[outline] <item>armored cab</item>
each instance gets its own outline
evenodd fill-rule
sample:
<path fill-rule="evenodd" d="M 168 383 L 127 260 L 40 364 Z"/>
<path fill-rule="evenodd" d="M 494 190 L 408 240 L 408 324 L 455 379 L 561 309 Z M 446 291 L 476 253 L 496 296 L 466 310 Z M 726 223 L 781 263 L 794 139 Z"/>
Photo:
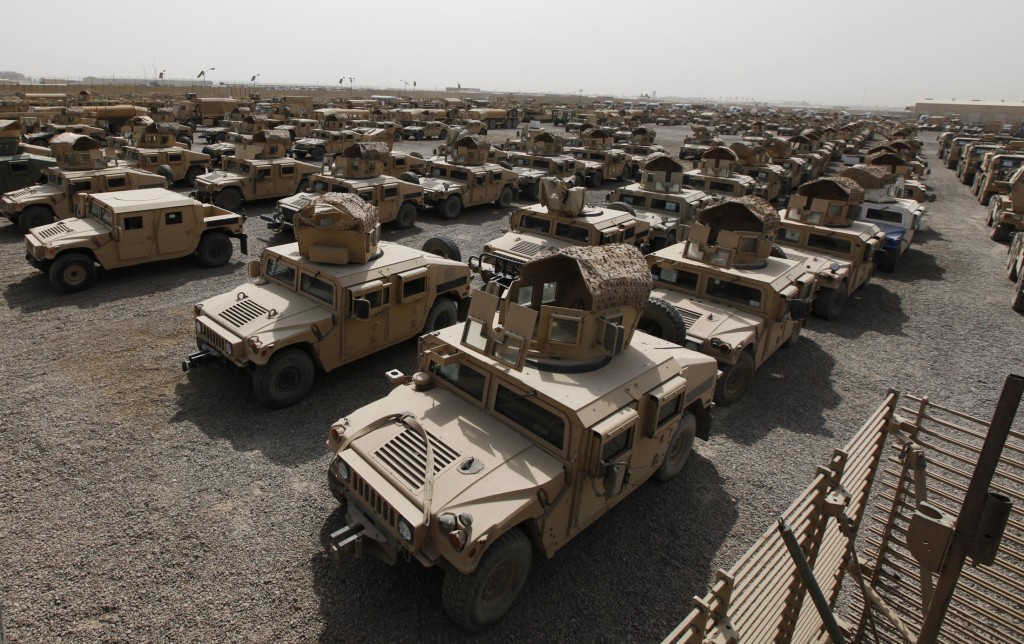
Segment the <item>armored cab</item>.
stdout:
<path fill-rule="evenodd" d="M 445 569 L 441 604 L 460 627 L 476 632 L 496 622 L 510 609 L 525 584 L 534 550 L 549 557 L 648 479 L 669 480 L 684 468 L 696 437 L 709 438 L 709 413 L 716 368 L 714 360 L 635 330 L 639 313 L 650 292 L 650 274 L 638 250 L 621 245 L 570 248 L 526 265 L 503 299 L 486 291 L 475 293 L 465 323 L 422 336 L 416 373 L 410 377 L 394 370 L 387 374 L 396 387 L 383 399 L 349 413 L 332 426 L 327 446 L 333 457 L 328 470 L 329 487 L 340 503 L 345 525 L 330 536 L 329 551 L 338 558 L 373 556 L 393 565 L 402 558 Z"/>
<path fill-rule="evenodd" d="M 663 146 L 655 143 L 656 133 L 653 128 L 645 127 L 636 127 L 631 130 L 628 141 L 623 143 L 615 143 L 613 147 L 631 155 L 629 178 L 639 181 L 639 173 L 649 159 L 655 154 L 668 154 L 668 150 Z"/>
<path fill-rule="evenodd" d="M 1006 151 L 994 151 L 986 153 L 983 158 L 972 186 L 972 193 L 976 195 L 979 203 L 984 206 L 988 206 L 993 195 L 1006 195 L 1011 187 L 1009 181 L 1015 171 L 1024 164 L 1024 141 L 1011 141 L 1006 147 Z"/>
<path fill-rule="evenodd" d="M 195 187 L 197 177 L 211 169 L 211 157 L 207 154 L 192 151 L 188 145 L 177 142 L 176 138 L 178 131 L 177 124 L 153 122 L 146 125 L 138 136 L 133 146 L 124 146 L 123 155 L 125 163 L 146 171 L 160 174 L 171 184 L 182 180 Z"/>
<path fill-rule="evenodd" d="M 754 194 L 770 202 L 781 202 L 789 192 L 789 176 L 784 168 L 771 162 L 767 150 L 762 146 L 748 142 L 738 141 L 728 146 L 737 156 L 739 173 L 747 175 L 755 180 Z"/>
<path fill-rule="evenodd" d="M 987 220 L 988 225 L 993 227 L 991 238 L 995 241 L 1006 241 L 1012 232 L 1024 230 L 1024 166 L 1016 170 L 1008 181 L 1009 186 L 1007 194 L 992 197 Z"/>
<path fill-rule="evenodd" d="M 786 257 L 802 262 L 807 270 L 817 275 L 818 290 L 812 307 L 816 316 L 829 320 L 837 319 L 844 311 L 849 296 L 869 280 L 877 261 L 884 261 L 885 234 L 874 224 L 856 219 L 864 199 L 864 190 L 858 183 L 847 177 L 825 177 L 803 184 L 791 198 L 776 241 L 785 248 Z"/>
<path fill-rule="evenodd" d="M 738 155 L 732 150 L 724 145 L 708 149 L 702 156 L 697 169 L 690 170 L 683 174 L 683 185 L 691 189 L 699 190 L 707 194 L 712 194 L 730 197 L 740 197 L 754 194 L 757 184 L 753 177 L 738 173 L 739 166 Z"/>
<path fill-rule="evenodd" d="M 806 162 L 802 159 L 792 155 L 792 146 L 784 139 L 777 137 L 769 137 L 762 146 L 766 153 L 770 164 L 780 166 L 784 171 L 787 178 L 787 185 L 790 190 L 798 186 L 806 180 Z"/>
<path fill-rule="evenodd" d="M 501 164 L 508 164 L 509 168 L 518 175 L 518 188 L 531 199 L 540 200 L 541 182 L 545 177 L 568 179 L 576 178 L 578 162 L 574 156 L 564 153 L 565 137 L 549 132 L 540 132 L 532 135 L 526 130 L 523 139 L 527 150 L 509 152 L 508 157 Z"/>
<path fill-rule="evenodd" d="M 685 160 L 689 158 L 700 159 L 703 154 L 712 148 L 720 146 L 723 144 L 722 140 L 716 136 L 715 128 L 704 125 L 695 124 L 691 126 L 691 134 L 684 138 L 683 144 L 680 150 L 679 158 Z"/>
<path fill-rule="evenodd" d="M 461 135 L 446 148 L 444 160 L 436 157 L 430 160 L 425 177 L 420 180 L 426 204 L 434 208 L 436 213 L 444 219 L 455 219 L 464 208 L 491 202 L 502 208 L 510 207 L 515 197 L 519 176 L 510 169 L 489 161 L 492 149 L 491 145 L 485 138 L 475 135 Z"/>
<path fill-rule="evenodd" d="M 293 219 L 297 242 L 266 248 L 259 262 L 250 263 L 250 276 L 258 280 L 202 302 L 196 308 L 196 337 L 199 351 L 186 357 L 181 366 L 185 370 L 214 361 L 252 370 L 254 391 L 262 404 L 274 408 L 295 404 L 310 392 L 316 370 L 328 371 L 417 335 L 455 323 L 468 305 L 470 275 L 468 267 L 457 259 L 458 249 L 445 237 L 428 240 L 421 251 L 380 240 L 380 224 L 375 207 L 354 194 L 331 193 L 320 196 L 301 209 Z M 457 257 L 450 259 L 433 253 L 442 249 Z"/>
<path fill-rule="evenodd" d="M 605 179 L 615 179 L 628 180 L 632 175 L 631 167 L 632 157 L 624 151 L 612 148 L 613 140 L 613 134 L 608 130 L 596 127 L 583 130 L 582 135 L 583 146 L 567 148 L 566 152 L 577 159 L 577 174 L 582 176 L 588 185 L 595 188 L 599 188 Z"/>
<path fill-rule="evenodd" d="M 935 194 L 929 195 L 927 186 L 918 178 L 922 169 L 920 165 L 911 161 L 907 161 L 904 156 L 893 150 L 880 150 L 868 155 L 864 160 L 865 165 L 882 167 L 897 177 L 897 184 L 895 190 L 897 196 L 920 202 L 935 201 Z"/>

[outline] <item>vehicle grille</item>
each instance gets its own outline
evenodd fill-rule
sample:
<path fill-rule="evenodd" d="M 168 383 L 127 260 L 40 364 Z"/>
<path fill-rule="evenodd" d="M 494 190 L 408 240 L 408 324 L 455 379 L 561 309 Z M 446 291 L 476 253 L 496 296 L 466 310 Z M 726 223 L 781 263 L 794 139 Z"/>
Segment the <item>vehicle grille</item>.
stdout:
<path fill-rule="evenodd" d="M 36 230 L 35 235 L 41 239 L 45 239 L 57 235 L 71 232 L 71 229 L 67 225 L 62 222 L 59 222 Z"/>
<path fill-rule="evenodd" d="M 426 447 L 422 435 L 407 426 L 402 432 L 377 449 L 374 455 L 377 460 L 388 468 L 394 475 L 398 477 L 413 491 L 423 487 L 426 464 Z M 434 459 L 433 467 L 435 475 L 459 457 L 459 453 L 429 433 Z"/>
<path fill-rule="evenodd" d="M 384 500 L 378 492 L 374 489 L 353 470 L 350 477 L 349 487 L 352 492 L 363 501 L 367 508 L 376 514 L 376 516 L 393 530 L 397 529 L 398 514 L 391 505 Z"/>
<path fill-rule="evenodd" d="M 238 302 L 219 314 L 219 317 L 239 328 L 268 312 L 268 310 L 258 303 L 249 298 L 246 298 Z"/>
<path fill-rule="evenodd" d="M 535 255 L 544 247 L 540 244 L 534 243 L 532 242 L 522 241 L 512 247 L 511 252 L 531 256 Z"/>
<path fill-rule="evenodd" d="M 700 320 L 703 314 L 695 311 L 688 310 L 684 308 L 680 308 L 678 309 L 685 321 L 687 328 L 690 328 L 690 326 Z"/>
<path fill-rule="evenodd" d="M 228 341 L 201 322 L 197 322 L 197 326 L 198 337 L 226 357 L 227 353 Z"/>

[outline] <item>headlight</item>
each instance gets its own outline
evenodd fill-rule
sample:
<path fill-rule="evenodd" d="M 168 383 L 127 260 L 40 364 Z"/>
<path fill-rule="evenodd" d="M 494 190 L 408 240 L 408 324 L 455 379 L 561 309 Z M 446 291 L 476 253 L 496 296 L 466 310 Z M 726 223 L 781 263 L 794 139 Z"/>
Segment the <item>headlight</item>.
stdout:
<path fill-rule="evenodd" d="M 350 471 L 347 465 L 344 461 L 339 458 L 336 460 L 334 465 L 335 469 L 335 473 L 340 480 L 348 481 L 350 477 Z"/>
<path fill-rule="evenodd" d="M 225 353 L 228 358 L 232 357 L 233 353 L 233 348 L 232 344 L 229 343 L 225 345 Z"/>
<path fill-rule="evenodd" d="M 195 323 L 195 329 L 197 334 L 202 334 L 202 331 L 203 327 L 200 321 L 196 320 Z"/>
<path fill-rule="evenodd" d="M 693 351 L 700 352 L 702 348 L 702 344 L 688 339 L 685 343 L 685 348 Z"/>
<path fill-rule="evenodd" d="M 411 525 L 403 518 L 399 518 L 397 525 L 399 533 L 404 541 L 411 542 L 413 538 L 413 531 Z"/>

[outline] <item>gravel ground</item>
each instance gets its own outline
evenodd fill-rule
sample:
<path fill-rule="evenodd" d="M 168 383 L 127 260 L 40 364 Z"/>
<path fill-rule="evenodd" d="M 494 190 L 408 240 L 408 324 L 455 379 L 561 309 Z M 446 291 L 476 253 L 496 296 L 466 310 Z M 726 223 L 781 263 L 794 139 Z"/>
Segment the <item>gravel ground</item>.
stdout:
<path fill-rule="evenodd" d="M 360 641 L 463 640 L 440 607 L 441 572 L 410 564 L 392 568 L 369 559 L 336 563 L 323 554 L 327 535 L 342 523 L 324 480 L 329 457 L 323 447 L 330 422 L 387 393 L 384 371 L 394 367 L 411 372 L 416 342 L 408 342 L 319 378 L 310 397 L 295 407 L 273 413 L 256 406 L 246 374 L 213 369 L 181 374 L 179 360 L 193 349 L 192 304 L 247 280 L 243 256 L 214 271 L 200 268 L 191 258 L 102 274 L 92 291 L 59 296 L 24 259 L 21 238 L 10 224 L 0 226 L 1 325 L 8 330 L 1 363 L 10 389 L 5 397 L 0 437 L 0 603 L 11 642 L 120 640 L 219 641 Z M 661 639 L 686 614 L 691 596 L 705 593 L 716 568 L 728 568 L 859 426 L 890 387 L 931 396 L 934 400 L 988 417 L 1003 379 L 1019 362 L 1022 346 L 1021 318 L 1009 309 L 1010 287 L 1003 269 L 1005 247 L 989 241 L 982 208 L 934 157 L 934 136 L 923 132 L 939 201 L 929 205 L 931 231 L 920 234 L 895 275 L 880 274 L 853 298 L 844 319 L 829 323 L 814 319 L 796 348 L 782 350 L 762 367 L 744 401 L 715 411 L 712 441 L 702 444 L 683 474 L 670 484 L 648 484 L 548 561 L 537 559 L 522 597 L 507 618 L 480 640 L 611 641 Z M 457 239 L 466 256 L 500 233 L 509 212 L 482 207 L 448 223 L 425 214 L 415 228 L 401 233 L 385 228 L 384 238 L 417 246 L 440 231 Z M 251 252 L 289 239 L 270 235 L 259 218 L 247 222 Z M 686 128 L 659 128 L 659 141 L 676 153 Z M 398 148 L 429 150 L 435 142 L 406 143 Z M 250 216 L 273 208 L 266 202 L 247 209 Z M 500 141 L 513 132 L 499 131 L 490 137 Z"/>

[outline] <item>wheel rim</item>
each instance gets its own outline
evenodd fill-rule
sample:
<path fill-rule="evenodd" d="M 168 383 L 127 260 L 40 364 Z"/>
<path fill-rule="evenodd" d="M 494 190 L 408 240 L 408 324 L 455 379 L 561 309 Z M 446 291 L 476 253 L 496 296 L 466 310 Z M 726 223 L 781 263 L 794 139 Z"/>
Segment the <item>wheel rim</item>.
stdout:
<path fill-rule="evenodd" d="M 518 573 L 518 568 L 513 561 L 504 561 L 495 568 L 488 578 L 481 592 L 481 604 L 488 608 L 501 603 L 505 600 L 509 592 L 514 589 Z"/>
<path fill-rule="evenodd" d="M 62 274 L 65 283 L 72 287 L 79 286 L 85 282 L 87 272 L 84 266 L 76 262 L 66 267 Z"/>
<path fill-rule="evenodd" d="M 673 464 L 678 460 L 685 450 L 686 439 L 684 431 L 678 430 L 675 434 L 672 442 L 669 448 L 668 458 Z"/>
<path fill-rule="evenodd" d="M 737 365 L 737 368 L 732 369 L 726 378 L 725 391 L 729 399 L 734 399 L 740 395 L 744 390 L 746 379 L 746 370 L 742 367 Z"/>
<path fill-rule="evenodd" d="M 280 372 L 275 381 L 275 388 L 282 393 L 292 393 L 298 390 L 300 386 L 302 378 L 298 369 L 294 367 L 288 367 Z"/>

